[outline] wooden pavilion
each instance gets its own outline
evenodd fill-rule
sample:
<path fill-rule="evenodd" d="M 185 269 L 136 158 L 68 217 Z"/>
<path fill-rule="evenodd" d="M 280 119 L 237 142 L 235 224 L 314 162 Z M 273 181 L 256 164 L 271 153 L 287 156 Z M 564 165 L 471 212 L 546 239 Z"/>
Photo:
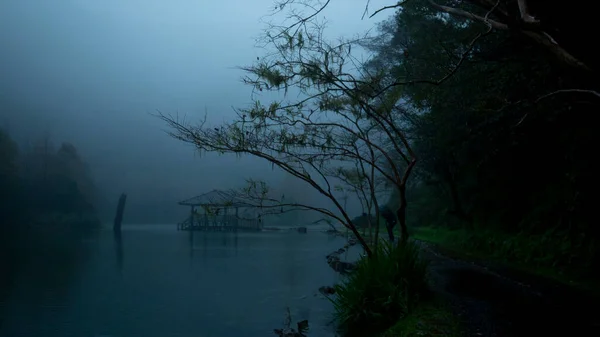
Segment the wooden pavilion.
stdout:
<path fill-rule="evenodd" d="M 263 226 L 261 214 L 257 213 L 255 208 L 223 191 L 218 190 L 214 190 L 207 193 L 179 202 L 179 205 L 190 207 L 190 214 L 188 218 L 182 222 L 178 224 L 178 230 L 220 231 L 235 231 L 239 230 L 252 231 L 261 231 Z M 239 214 L 241 210 L 243 214 Z"/>

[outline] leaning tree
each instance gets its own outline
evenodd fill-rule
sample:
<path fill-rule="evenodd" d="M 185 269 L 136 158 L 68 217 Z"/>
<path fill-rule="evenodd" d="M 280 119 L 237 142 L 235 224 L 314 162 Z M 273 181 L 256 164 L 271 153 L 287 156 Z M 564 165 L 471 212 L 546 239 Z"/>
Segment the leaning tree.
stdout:
<path fill-rule="evenodd" d="M 377 199 L 376 182 L 384 180 L 400 195 L 396 209 L 402 240 L 409 238 L 406 223 L 406 183 L 416 163 L 416 158 L 397 116 L 402 110 L 398 105 L 400 94 L 396 87 L 386 85 L 384 71 L 367 71 L 352 53 L 352 47 L 357 48 L 363 38 L 358 38 L 331 43 L 324 38 L 323 25 L 315 19 L 328 2 L 308 16 L 292 9 L 288 12 L 293 22 L 282 26 L 268 25 L 262 41 L 269 52 L 251 66 L 242 68 L 247 74 L 242 80 L 253 88 L 254 103 L 247 108 L 235 109 L 236 117 L 233 121 L 209 126 L 206 118 L 198 124 L 191 124 L 162 113 L 157 113 L 171 128 L 170 134 L 177 139 L 191 143 L 201 150 L 224 154 L 249 155 L 263 159 L 309 185 L 333 204 L 334 209 L 301 203 L 291 203 L 271 196 L 265 182 L 251 181 L 248 187 L 234 193 L 238 201 L 243 197 L 250 203 L 265 209 L 302 209 L 316 211 L 338 221 L 355 235 L 368 255 L 372 256 L 372 250 L 358 231 L 342 201 L 340 191 L 344 186 L 369 191 L 363 196 L 372 201 Z M 277 92 L 282 94 L 266 104 L 258 99 L 259 93 Z M 280 4 L 279 10 L 294 4 L 289 2 Z M 390 239 L 395 239 L 390 229 Z"/>

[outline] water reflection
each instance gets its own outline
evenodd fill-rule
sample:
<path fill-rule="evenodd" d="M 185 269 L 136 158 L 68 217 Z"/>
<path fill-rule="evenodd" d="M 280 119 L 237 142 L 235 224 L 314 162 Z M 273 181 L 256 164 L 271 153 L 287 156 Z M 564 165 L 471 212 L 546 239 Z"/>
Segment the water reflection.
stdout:
<path fill-rule="evenodd" d="M 189 231 L 188 238 L 189 250 L 189 254 L 190 260 L 192 260 L 194 255 L 194 233 L 193 231 Z"/>
<path fill-rule="evenodd" d="M 298 279 L 298 277 L 302 278 L 301 269 L 298 274 L 297 266 L 296 262 L 299 258 L 297 249 L 292 248 L 293 246 L 291 241 L 285 247 L 283 255 L 283 267 L 285 271 L 284 276 L 285 274 L 284 284 L 287 284 L 290 290 L 296 286 Z M 287 237 L 285 241 L 295 240 L 299 240 L 303 238 L 299 234 L 298 237 L 292 236 Z"/>
<path fill-rule="evenodd" d="M 0 305 L 0 336 L 44 336 L 49 337 L 106 335 L 158 337 L 169 336 L 193 337 L 200 336 L 232 336 L 259 337 L 271 334 L 273 328 L 281 327 L 281 319 L 287 306 L 292 312 L 294 321 L 310 319 L 311 337 L 332 337 L 331 328 L 326 325 L 331 317 L 332 305 L 326 300 L 316 295 L 320 286 L 333 284 L 338 276 L 325 263 L 325 255 L 343 245 L 343 240 L 332 240 L 324 234 L 222 232 L 210 233 L 199 232 L 185 233 L 166 226 L 124 226 L 122 234 L 117 236 L 112 230 L 103 231 L 100 238 L 86 241 L 78 245 L 69 245 L 62 241 L 51 244 L 46 237 L 43 245 L 27 246 L 35 258 L 29 259 L 18 282 L 18 288 L 11 292 L 11 298 Z M 74 237 L 69 242 L 79 242 Z M 124 254 L 128 259 L 125 267 Z"/>
<path fill-rule="evenodd" d="M 70 229 L 49 231 L 44 228 L 31 232 L 28 236 L 20 238 L 18 249 L 11 258 L 19 267 L 10 275 L 1 273 L 2 277 L 13 277 L 15 281 L 7 295 L 0 303 L 0 336 L 59 336 L 52 332 L 62 322 L 55 322 L 55 318 L 65 314 L 71 310 L 69 300 L 71 295 L 80 283 L 83 271 L 91 258 L 90 249 L 96 240 L 95 233 L 85 232 Z"/>
<path fill-rule="evenodd" d="M 214 257 L 234 257 L 238 256 L 238 252 L 239 232 L 197 232 L 189 231 L 188 238 L 188 243 L 190 252 L 189 255 L 190 259 L 193 259 L 196 251 L 200 251 L 203 259 Z"/>
<path fill-rule="evenodd" d="M 121 273 L 122 275 L 123 267 L 123 258 L 124 260 L 123 251 L 123 242 L 122 235 L 121 231 L 114 231 L 114 232 L 115 254 L 116 258 L 117 269 L 120 275 Z"/>
<path fill-rule="evenodd" d="M 234 239 L 234 251 L 236 258 L 238 254 L 238 237 L 237 232 L 235 232 Z"/>

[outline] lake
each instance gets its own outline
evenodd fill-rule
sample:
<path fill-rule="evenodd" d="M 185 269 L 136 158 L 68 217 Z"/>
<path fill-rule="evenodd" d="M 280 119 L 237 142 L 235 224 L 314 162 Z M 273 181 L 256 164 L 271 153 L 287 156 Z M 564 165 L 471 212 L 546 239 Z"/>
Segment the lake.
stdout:
<path fill-rule="evenodd" d="M 120 337 L 202 337 L 223 336 L 242 337 L 275 336 L 273 328 L 282 328 L 288 306 L 294 323 L 305 319 L 309 321 L 311 337 L 334 336 L 332 304 L 317 291 L 319 287 L 336 283 L 340 277 L 327 265 L 325 256 L 345 244 L 344 238 L 330 236 L 316 230 L 305 234 L 289 231 L 222 233 L 187 232 L 177 231 L 174 225 L 132 225 L 123 227 L 121 239 L 117 240 L 110 229 L 103 229 L 93 235 L 70 240 L 68 244 L 63 240 L 55 239 L 53 243 L 36 244 L 26 247 L 29 254 L 14 277 L 11 288 L 0 300 L 0 336 L 91 337 L 107 336 Z"/>

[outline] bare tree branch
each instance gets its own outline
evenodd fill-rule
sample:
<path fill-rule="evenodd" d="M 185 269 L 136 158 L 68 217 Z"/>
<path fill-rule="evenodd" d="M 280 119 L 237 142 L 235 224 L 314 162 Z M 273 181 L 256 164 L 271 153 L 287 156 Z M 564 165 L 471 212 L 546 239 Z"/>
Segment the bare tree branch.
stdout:
<path fill-rule="evenodd" d="M 589 94 L 594 96 L 598 98 L 600 98 L 600 92 L 594 91 L 595 90 L 577 89 L 560 89 L 562 90 L 557 90 L 550 93 L 544 95 L 536 99 L 535 102 L 536 103 L 540 102 L 542 100 L 558 94 L 569 93 L 574 93 Z"/>
<path fill-rule="evenodd" d="M 377 10 L 372 14 L 368 17 L 370 18 L 374 17 L 374 16 L 383 11 L 390 9 L 395 9 L 400 7 L 406 4 L 406 3 L 411 0 L 406 0 L 402 1 L 398 1 L 395 5 L 390 5 L 382 7 Z M 367 6 L 368 8 L 368 4 L 367 2 Z"/>
<path fill-rule="evenodd" d="M 548 34 L 544 32 L 539 32 L 521 29 L 521 33 L 531 39 L 538 44 L 544 47 L 554 54 L 559 60 L 568 65 L 577 68 L 587 71 L 591 70 L 586 64 L 578 59 L 561 46 Z M 507 24 L 484 17 L 475 14 L 458 8 L 440 5 L 432 0 L 428 0 L 432 7 L 446 13 L 462 17 L 475 21 L 482 22 L 490 24 L 493 28 L 501 30 L 507 30 L 510 28 Z"/>

